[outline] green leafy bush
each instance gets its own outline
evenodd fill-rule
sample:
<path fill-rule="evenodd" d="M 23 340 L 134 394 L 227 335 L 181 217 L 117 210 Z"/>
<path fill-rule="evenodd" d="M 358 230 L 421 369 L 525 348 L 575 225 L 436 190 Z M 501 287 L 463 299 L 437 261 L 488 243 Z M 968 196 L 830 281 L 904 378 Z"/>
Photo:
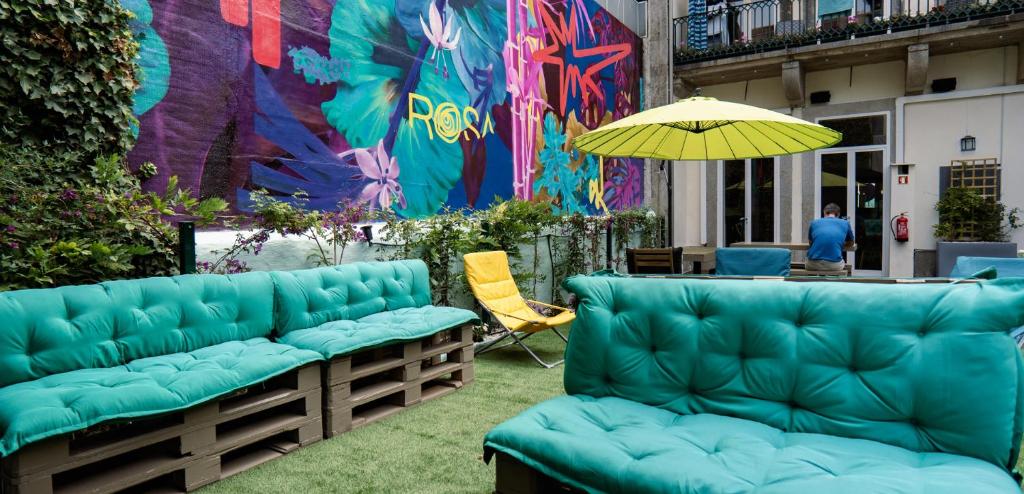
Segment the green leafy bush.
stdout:
<path fill-rule="evenodd" d="M 258 255 L 271 233 L 313 241 L 316 247 L 309 261 L 315 265 L 342 264 L 345 245 L 365 239 L 360 226 L 375 222 L 380 224 L 375 240 L 378 261 L 419 258 L 428 265 L 431 287 L 436 303 L 448 306 L 469 293 L 464 273 L 459 272 L 462 255 L 472 252 L 502 250 L 508 253 L 513 276 L 526 297 L 536 296 L 539 281 L 550 279 L 556 302 L 561 295 L 557 288 L 565 277 L 603 268 L 603 244 L 606 226 L 612 224 L 615 236 L 613 261 L 621 267 L 626 247 L 634 245 L 649 247 L 661 245 L 662 218 L 647 209 L 633 209 L 613 212 L 608 216 L 588 216 L 580 214 L 557 216 L 551 213 L 550 205 L 540 202 L 496 199 L 486 210 L 474 210 L 445 208 L 433 216 L 418 220 L 400 218 L 391 210 L 366 210 L 360 206 L 341 204 L 337 213 L 304 209 L 306 202 L 301 194 L 286 201 L 259 191 L 254 197 L 254 207 L 250 229 L 239 233 L 233 246 L 219 252 L 216 261 L 200 262 L 200 272 L 235 272 L 249 269 L 240 256 Z M 547 245 L 549 274 L 543 273 L 539 246 L 543 240 Z M 532 249 L 532 263 L 523 262 L 527 257 L 525 249 Z"/>
<path fill-rule="evenodd" d="M 134 91 L 137 85 L 135 59 L 138 48 L 128 24 L 131 14 L 116 1 L 98 0 L 57 1 L 53 0 L 0 0 L 0 143 L 78 150 L 89 156 L 125 153 L 132 143 L 131 126 L 135 121 L 131 111 Z"/>
<path fill-rule="evenodd" d="M 189 191 L 178 189 L 176 179 L 172 177 L 165 192 L 142 192 L 138 177 L 129 172 L 124 161 L 115 157 L 100 158 L 93 161 L 78 154 L 54 155 L 12 146 L 0 146 L 0 290 L 98 282 L 110 279 L 175 274 L 177 270 L 177 229 L 172 221 L 176 219 L 189 219 L 201 224 L 212 222 L 228 205 L 221 199 L 196 200 Z M 154 173 L 154 166 L 144 166 L 141 173 Z"/>
<path fill-rule="evenodd" d="M 1022 224 L 1018 209 L 1007 210 L 1003 204 L 996 200 L 985 198 L 973 189 L 952 186 L 945 191 L 935 207 L 939 214 L 939 223 L 934 226 L 934 233 L 937 238 L 952 241 L 985 241 L 990 242 L 1005 241 L 1013 229 L 1019 228 Z"/>
<path fill-rule="evenodd" d="M 340 264 L 348 244 L 366 239 L 358 224 L 378 218 L 366 206 L 347 202 L 339 203 L 335 210 L 327 211 L 307 209 L 308 199 L 304 193 L 298 193 L 287 202 L 270 195 L 264 189 L 252 193 L 253 210 L 250 219 L 248 232 L 239 232 L 233 245 L 223 250 L 211 252 L 219 256 L 216 260 L 197 262 L 198 272 L 227 274 L 249 271 L 248 265 L 238 257 L 243 254 L 258 255 L 272 233 L 283 237 L 292 236 L 311 241 L 314 247 L 307 257 L 307 262 L 317 266 L 328 266 Z M 237 226 L 233 220 L 228 226 Z"/>

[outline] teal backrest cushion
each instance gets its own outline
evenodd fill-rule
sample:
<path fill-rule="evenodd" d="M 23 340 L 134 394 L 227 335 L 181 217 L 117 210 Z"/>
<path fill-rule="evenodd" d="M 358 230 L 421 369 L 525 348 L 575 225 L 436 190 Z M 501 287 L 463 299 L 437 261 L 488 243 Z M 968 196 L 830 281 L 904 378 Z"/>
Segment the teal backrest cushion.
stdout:
<path fill-rule="evenodd" d="M 715 273 L 719 275 L 764 276 L 789 276 L 791 265 L 791 253 L 788 249 L 774 248 L 717 248 L 715 254 Z"/>
<path fill-rule="evenodd" d="M 421 260 L 403 260 L 386 262 L 364 262 L 312 269 L 271 273 L 277 288 L 277 299 L 276 328 L 280 335 L 291 331 L 315 327 L 328 322 L 340 320 L 353 320 L 386 310 L 429 305 L 431 301 L 428 269 Z"/>
<path fill-rule="evenodd" d="M 248 273 L 239 275 L 198 275 L 105 282 L 100 284 L 7 292 L 0 295 L 0 386 L 36 379 L 47 375 L 87 368 L 111 367 L 139 358 L 189 351 L 219 343 L 269 335 L 273 326 L 273 285 L 268 273 Z"/>
<path fill-rule="evenodd" d="M 578 276 L 565 281 L 566 288 L 581 298 L 566 355 L 564 383 L 568 394 L 621 397 L 683 414 L 710 413 L 753 420 L 791 432 L 805 432 L 874 440 L 921 452 L 945 452 L 972 456 L 1008 468 L 1015 462 L 1022 426 L 1022 357 L 1008 331 L 1024 325 L 1024 279 L 1009 279 L 973 284 L 879 284 L 729 280 L 641 279 Z"/>

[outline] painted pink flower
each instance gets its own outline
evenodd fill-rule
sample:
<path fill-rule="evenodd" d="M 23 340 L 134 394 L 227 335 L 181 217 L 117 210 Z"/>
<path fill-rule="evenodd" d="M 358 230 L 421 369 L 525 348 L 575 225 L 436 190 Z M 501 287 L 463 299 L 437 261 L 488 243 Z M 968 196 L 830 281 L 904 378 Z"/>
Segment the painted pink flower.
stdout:
<path fill-rule="evenodd" d="M 455 50 L 458 44 L 461 33 L 461 26 L 452 38 L 451 33 L 453 23 L 451 17 L 445 23 L 435 1 L 430 0 L 430 6 L 428 15 L 430 24 L 429 28 L 421 15 L 419 19 L 424 34 L 433 47 L 433 51 L 430 60 L 435 63 L 435 74 L 437 71 L 437 59 L 440 51 L 441 57 L 441 61 L 444 66 L 444 78 L 448 77 L 447 63 L 444 59 L 443 54 L 444 50 L 451 51 Z"/>
<path fill-rule="evenodd" d="M 406 208 L 406 200 L 400 184 L 396 181 L 400 171 L 396 158 L 388 156 L 381 139 L 373 154 L 366 149 L 359 148 L 354 150 L 357 163 L 364 176 L 373 181 L 364 187 L 359 198 L 359 202 L 368 202 L 372 205 L 375 201 L 383 209 L 391 208 L 392 200 L 396 200 L 401 208 Z"/>

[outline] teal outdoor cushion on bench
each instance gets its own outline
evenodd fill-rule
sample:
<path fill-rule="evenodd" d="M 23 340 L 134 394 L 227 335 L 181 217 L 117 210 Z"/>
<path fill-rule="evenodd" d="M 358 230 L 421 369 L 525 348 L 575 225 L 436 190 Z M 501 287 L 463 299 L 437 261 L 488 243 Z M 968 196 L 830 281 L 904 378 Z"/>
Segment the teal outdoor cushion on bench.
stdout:
<path fill-rule="evenodd" d="M 377 263 L 356 263 L 308 270 L 272 273 L 278 288 L 278 341 L 301 348 L 317 351 L 327 358 L 393 342 L 419 339 L 449 328 L 477 320 L 477 315 L 471 311 L 457 308 L 432 306 L 429 285 L 429 274 L 425 263 L 418 259 Z"/>
<path fill-rule="evenodd" d="M 424 306 L 382 312 L 361 318 L 355 321 L 345 320 L 329 322 L 314 328 L 292 331 L 279 338 L 280 342 L 299 348 L 317 351 L 327 358 L 393 342 L 414 340 L 426 337 L 443 330 L 477 320 L 477 315 L 471 311 L 448 307 Z"/>
<path fill-rule="evenodd" d="M 959 256 L 949 276 L 950 278 L 962 278 L 970 276 L 978 272 L 988 268 L 995 268 L 997 277 L 1001 278 L 1012 277 L 1024 277 L 1024 258 L 1003 258 L 983 257 Z"/>
<path fill-rule="evenodd" d="M 0 293 L 0 411 L 0 456 L 8 455 L 28 443 L 112 419 L 136 417 L 183 409 L 335 353 L 423 337 L 476 319 L 474 312 L 431 306 L 427 266 L 419 260 L 382 263 L 363 263 L 289 272 L 183 276 L 106 282 L 94 285 Z M 272 343 L 267 339 L 276 332 L 283 342 Z M 303 349 L 287 346 L 292 341 Z"/>
<path fill-rule="evenodd" d="M 7 455 L 28 443 L 67 432 L 79 430 L 107 420 L 139 417 L 184 409 L 233 391 L 255 384 L 282 373 L 322 358 L 318 353 L 271 342 L 264 338 L 255 338 L 242 341 L 230 341 L 188 352 L 139 359 L 125 365 L 105 368 L 81 369 L 49 376 L 0 388 L 0 455 Z"/>
<path fill-rule="evenodd" d="M 135 359 L 193 350 L 223 342 L 270 336 L 273 326 L 273 285 L 268 273 L 247 273 L 239 275 L 198 275 L 105 282 L 97 285 L 70 286 L 51 289 L 24 290 L 0 293 L 0 320 L 4 323 L 0 336 L 0 387 L 72 370 L 115 366 Z"/>
<path fill-rule="evenodd" d="M 564 377 L 566 392 L 583 400 L 608 396 L 632 401 L 645 412 L 615 418 L 621 423 L 636 420 L 639 425 L 664 412 L 677 416 L 677 424 L 691 423 L 687 416 L 712 415 L 753 421 L 780 432 L 834 436 L 836 451 L 845 451 L 849 441 L 874 442 L 872 450 L 904 449 L 907 454 L 941 453 L 959 458 L 957 465 L 974 465 L 968 458 L 984 461 L 1007 477 L 1016 460 L 1024 421 L 1024 361 L 1008 332 L 1024 325 L 1024 279 L 1004 279 L 971 284 L 928 284 L 792 283 L 768 281 L 573 277 L 564 286 L 581 298 L 567 350 Z M 598 490 L 608 487 L 581 450 L 568 446 L 579 432 L 548 422 L 515 419 L 487 434 L 485 448 L 505 452 L 570 484 Z M 690 480 L 675 492 L 729 491 L 706 467 L 680 457 L 674 471 L 661 474 Z M 816 452 L 796 450 L 793 462 L 776 465 L 778 475 L 801 481 L 822 473 L 806 470 L 802 463 L 817 462 Z M 664 478 L 654 473 L 629 475 L 633 470 L 622 470 L 619 481 L 632 487 L 617 492 L 658 491 Z M 931 492 L 918 488 L 899 490 L 900 469 L 879 462 L 866 464 L 860 474 L 891 478 L 889 492 Z M 552 418 L 551 407 L 576 415 L 565 399 L 525 413 Z M 943 471 L 962 484 L 972 484 L 975 469 Z M 622 425 L 614 434 L 625 442 L 637 430 Z M 644 470 L 643 462 L 659 460 L 658 455 L 642 456 L 630 468 Z M 606 455 L 598 460 L 605 467 L 620 460 Z M 557 440 L 542 429 L 561 431 Z M 841 491 L 846 484 L 840 482 L 827 492 Z M 736 445 L 738 457 L 748 446 Z M 546 449 L 552 452 L 541 457 L 535 452 Z M 598 450 L 592 438 L 586 448 Z"/>
<path fill-rule="evenodd" d="M 778 248 L 717 248 L 715 255 L 715 274 L 720 275 L 763 276 L 789 276 L 791 265 L 791 254 L 789 250 Z"/>
<path fill-rule="evenodd" d="M 901 492 L 939 494 L 1020 493 L 1019 488 L 1005 470 L 979 459 L 943 453 L 920 453 L 873 441 L 804 433 L 791 433 L 754 421 L 713 414 L 681 414 L 615 397 L 593 398 L 582 394 L 551 399 L 498 426 L 487 435 L 490 447 L 509 454 L 537 470 L 591 492 L 710 493 L 733 493 L 756 492 L 760 494 Z"/>
<path fill-rule="evenodd" d="M 328 322 L 343 320 L 353 320 L 387 310 L 429 305 L 431 301 L 429 282 L 429 273 L 425 264 L 419 260 L 356 263 L 313 269 L 271 273 L 276 287 L 276 329 L 279 336 L 292 331 L 313 328 Z"/>

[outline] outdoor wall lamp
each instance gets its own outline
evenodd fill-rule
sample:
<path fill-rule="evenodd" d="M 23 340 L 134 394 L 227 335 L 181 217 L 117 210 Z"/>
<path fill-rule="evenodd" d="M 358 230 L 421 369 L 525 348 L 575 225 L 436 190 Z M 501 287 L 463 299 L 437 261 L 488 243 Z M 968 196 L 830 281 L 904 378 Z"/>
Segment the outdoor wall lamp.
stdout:
<path fill-rule="evenodd" d="M 974 151 L 976 148 L 976 138 L 970 135 L 967 135 L 960 139 L 960 150 L 963 152 L 970 151 Z"/>

